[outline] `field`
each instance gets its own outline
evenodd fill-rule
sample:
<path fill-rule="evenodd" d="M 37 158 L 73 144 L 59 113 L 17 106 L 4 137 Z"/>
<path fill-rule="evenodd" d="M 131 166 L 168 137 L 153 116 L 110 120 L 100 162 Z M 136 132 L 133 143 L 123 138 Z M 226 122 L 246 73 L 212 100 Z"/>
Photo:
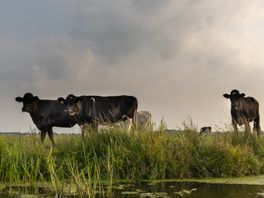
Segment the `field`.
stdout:
<path fill-rule="evenodd" d="M 128 133 L 114 129 L 111 131 L 99 134 L 91 133 L 87 135 L 82 140 L 81 135 L 58 135 L 54 137 L 57 144 L 55 148 L 50 147 L 50 143 L 47 138 L 44 145 L 40 143 L 40 138 L 38 134 L 34 134 L 25 136 L 0 136 L 0 183 L 1 181 L 0 191 L 8 191 L 12 190 L 12 186 L 29 186 L 37 189 L 41 186 L 49 187 L 51 191 L 56 192 L 83 193 L 90 195 L 96 191 L 100 190 L 100 186 L 106 185 L 110 187 L 115 183 L 121 181 L 127 181 L 135 183 L 152 180 L 202 178 L 223 178 L 259 175 L 264 174 L 264 137 L 254 135 L 247 133 L 236 133 L 231 132 L 210 134 L 200 136 L 198 132 L 192 130 L 178 131 L 167 133 L 162 128 L 158 131 L 153 132 L 139 131 L 135 131 Z"/>

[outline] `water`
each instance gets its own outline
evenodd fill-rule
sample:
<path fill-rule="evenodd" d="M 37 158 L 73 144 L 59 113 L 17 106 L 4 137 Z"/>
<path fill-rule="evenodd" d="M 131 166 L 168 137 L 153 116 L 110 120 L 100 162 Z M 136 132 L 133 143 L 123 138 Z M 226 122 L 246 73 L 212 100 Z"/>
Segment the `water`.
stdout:
<path fill-rule="evenodd" d="M 113 186 L 112 189 L 108 189 L 105 187 L 105 194 L 96 194 L 95 197 L 98 198 L 104 197 L 119 198 L 136 198 L 140 197 L 163 198 L 175 198 L 179 197 L 198 198 L 239 198 L 264 197 L 264 186 L 258 185 L 218 184 L 195 183 L 189 182 L 165 182 L 161 183 L 153 183 L 133 184 L 121 183 Z M 28 190 L 27 193 L 0 193 L 0 198 L 22 198 L 53 197 L 60 198 L 58 197 L 69 198 L 75 198 L 78 196 L 70 195 L 60 195 L 41 189 L 38 193 Z M 25 192 L 24 190 L 19 192 Z"/>
<path fill-rule="evenodd" d="M 137 185 L 126 187 L 121 190 L 114 190 L 114 197 L 130 198 L 139 197 L 178 197 L 209 198 L 242 198 L 257 197 L 261 197 L 261 193 L 263 193 L 262 197 L 264 197 L 264 186 L 254 185 L 245 185 L 217 184 L 195 183 L 186 182 L 182 183 L 169 183 L 159 183 L 150 185 L 150 184 Z M 139 192 L 135 194 L 130 194 L 127 192 L 134 192 Z"/>

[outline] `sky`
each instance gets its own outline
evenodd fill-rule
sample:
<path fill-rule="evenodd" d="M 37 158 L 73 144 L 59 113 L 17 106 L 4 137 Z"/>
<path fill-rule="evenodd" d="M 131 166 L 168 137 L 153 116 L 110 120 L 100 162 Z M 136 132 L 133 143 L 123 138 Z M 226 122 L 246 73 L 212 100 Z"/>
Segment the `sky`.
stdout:
<path fill-rule="evenodd" d="M 1 103 L 0 130 L 5 132 L 14 131 L 26 132 L 36 128 L 28 113 L 21 113 L 22 105 L 14 100 L 16 96 L 23 96 L 25 92 L 30 92 L 42 99 L 56 99 L 61 96 L 65 97 L 71 93 L 77 95 L 132 95 L 137 97 L 139 105 L 138 110 L 146 110 L 151 112 L 153 120 L 157 127 L 163 118 L 169 128 L 178 128 L 191 119 L 197 127 L 212 126 L 216 130 L 231 123 L 230 108 L 230 102 L 223 97 L 223 93 L 229 93 L 233 89 L 237 89 L 249 96 L 255 97 L 260 104 L 261 125 L 264 126 L 264 56 L 264 0 L 258 0 L 138 0 L 65 0 L 9 0 L 0 2 L 0 83 Z M 79 130 L 77 127 L 67 131 Z M 57 132 L 63 131 L 57 127 Z"/>

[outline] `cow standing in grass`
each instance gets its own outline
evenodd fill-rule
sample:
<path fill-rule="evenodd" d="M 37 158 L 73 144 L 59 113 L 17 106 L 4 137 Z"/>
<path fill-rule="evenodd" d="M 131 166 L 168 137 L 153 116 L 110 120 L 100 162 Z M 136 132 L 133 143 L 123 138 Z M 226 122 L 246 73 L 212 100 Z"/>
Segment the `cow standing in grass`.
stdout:
<path fill-rule="evenodd" d="M 30 115 L 34 123 L 41 132 L 41 141 L 43 144 L 46 134 L 47 132 L 48 134 L 50 139 L 54 147 L 56 145 L 55 144 L 52 127 L 71 127 L 75 125 L 77 123 L 76 120 L 65 111 L 65 105 L 61 103 L 57 100 L 42 100 L 30 93 L 26 93 L 23 98 L 19 97 L 18 96 L 15 100 L 18 102 L 22 102 L 23 103 L 22 112 L 28 112 Z"/>
<path fill-rule="evenodd" d="M 210 134 L 212 131 L 212 127 L 208 126 L 204 126 L 206 127 L 202 127 L 200 130 L 200 135 L 205 134 Z"/>
<path fill-rule="evenodd" d="M 245 130 L 249 132 L 250 132 L 250 122 L 254 122 L 253 133 L 256 132 L 259 136 L 260 132 L 260 123 L 259 108 L 259 104 L 255 98 L 251 97 L 245 97 L 245 93 L 239 93 L 239 91 L 237 90 L 232 90 L 230 94 L 224 94 L 223 96 L 231 101 L 231 108 L 232 124 L 234 128 L 234 131 L 238 131 L 237 125 L 245 125 Z"/>
<path fill-rule="evenodd" d="M 143 131 L 152 131 L 151 118 L 151 113 L 148 111 L 137 111 L 135 114 L 135 128 L 140 130 Z M 115 123 L 114 126 L 120 128 L 120 129 L 128 132 L 132 129 L 133 125 L 133 119 L 128 117 L 129 116 L 123 115 L 123 119 L 122 120 Z"/>
<path fill-rule="evenodd" d="M 134 124 L 134 117 L 137 110 L 138 104 L 137 99 L 133 96 L 128 96 L 124 95 L 118 96 L 80 96 L 78 97 L 71 94 L 66 99 L 60 98 L 57 100 L 65 104 L 67 111 L 70 116 L 74 117 L 80 126 L 84 126 L 87 124 L 91 126 L 96 132 L 98 129 L 98 125 L 104 123 L 115 123 L 122 120 L 127 119 L 132 119 Z"/>
<path fill-rule="evenodd" d="M 145 130 L 150 131 L 152 130 L 151 119 L 151 113 L 148 111 L 138 111 L 136 114 L 136 127 L 141 130 Z"/>

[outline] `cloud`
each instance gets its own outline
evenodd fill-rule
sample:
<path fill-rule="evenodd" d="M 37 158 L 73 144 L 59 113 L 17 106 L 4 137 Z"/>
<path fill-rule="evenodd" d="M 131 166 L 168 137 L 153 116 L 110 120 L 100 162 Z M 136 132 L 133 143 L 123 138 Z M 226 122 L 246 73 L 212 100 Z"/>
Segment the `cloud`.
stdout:
<path fill-rule="evenodd" d="M 4 2 L 0 9 L 0 20 L 3 29 L 0 33 L 0 91 L 5 93 L 8 98 L 31 91 L 37 94 L 41 97 L 54 98 L 72 93 L 81 94 L 99 94 L 103 95 L 132 94 L 138 96 L 140 103 L 140 108 L 152 110 L 156 122 L 163 116 L 171 125 L 189 115 L 200 123 L 206 123 L 210 120 L 214 121 L 228 118 L 229 109 L 221 95 L 233 88 L 244 89 L 249 94 L 261 98 L 258 90 L 262 89 L 263 58 L 262 53 L 264 44 L 262 22 L 264 18 L 262 1 L 258 0 L 249 1 L 245 0 L 228 1 L 164 0 L 135 0 L 125 1 L 121 0 L 107 1 L 85 0 L 71 1 L 65 0 L 37 2 L 31 0 L 17 4 L 12 1 Z M 212 111 L 217 115 L 213 120 Z M 226 107 L 226 112 L 221 110 Z"/>

